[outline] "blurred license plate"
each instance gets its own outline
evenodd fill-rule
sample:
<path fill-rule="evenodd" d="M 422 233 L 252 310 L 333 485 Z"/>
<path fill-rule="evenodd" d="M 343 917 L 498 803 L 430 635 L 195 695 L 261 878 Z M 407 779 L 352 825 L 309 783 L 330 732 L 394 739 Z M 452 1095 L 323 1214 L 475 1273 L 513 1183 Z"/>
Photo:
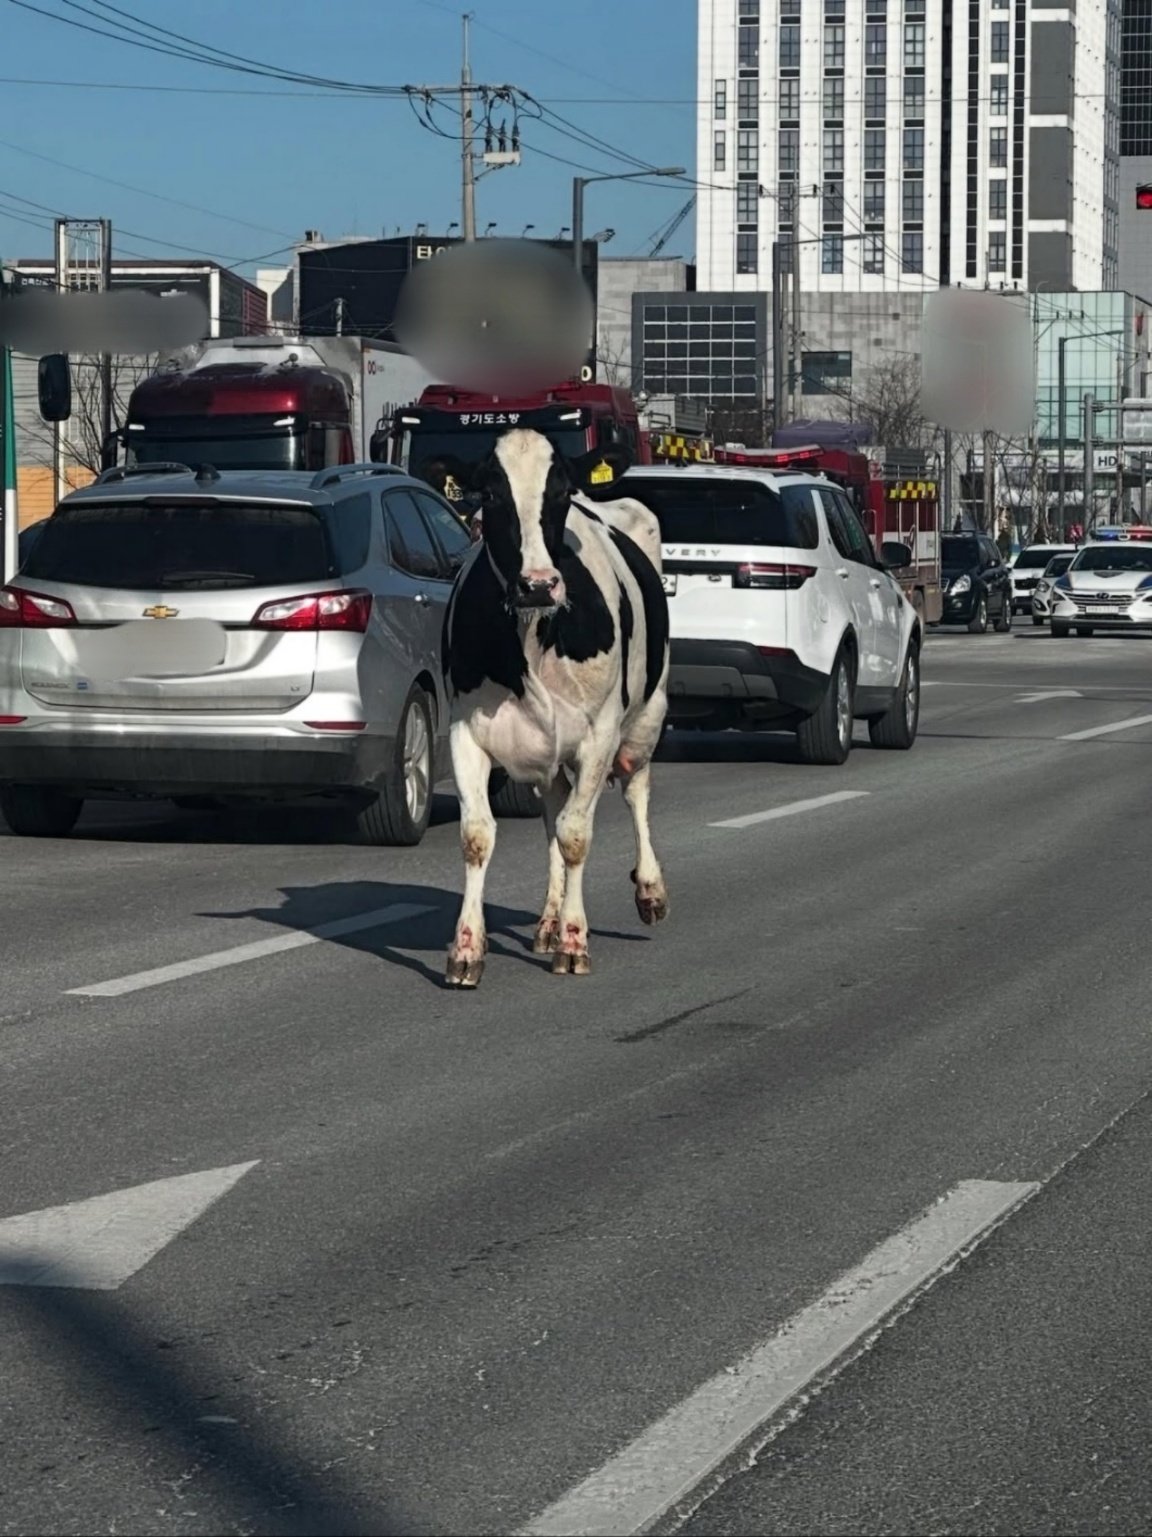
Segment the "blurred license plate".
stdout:
<path fill-rule="evenodd" d="M 677 590 L 678 574 L 662 574 L 662 580 L 665 593 L 670 596 L 675 594 Z"/>
<path fill-rule="evenodd" d="M 85 632 L 78 640 L 79 660 L 85 669 L 95 676 L 106 680 L 131 678 L 196 676 L 211 670 L 223 663 L 226 652 L 226 636 L 221 626 L 210 621 L 198 620 L 171 621 L 141 620 L 117 625 L 105 630 Z"/>

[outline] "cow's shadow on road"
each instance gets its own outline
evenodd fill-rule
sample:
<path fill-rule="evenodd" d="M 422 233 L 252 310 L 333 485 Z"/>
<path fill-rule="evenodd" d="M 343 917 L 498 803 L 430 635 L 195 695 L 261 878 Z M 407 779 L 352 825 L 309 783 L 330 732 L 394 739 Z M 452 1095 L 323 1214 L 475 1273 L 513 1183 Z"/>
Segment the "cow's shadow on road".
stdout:
<path fill-rule="evenodd" d="M 281 888 L 281 906 L 198 913 L 198 918 L 259 920 L 286 932 L 313 933 L 320 931 L 325 942 L 338 944 L 412 972 L 437 987 L 444 988 L 444 959 L 460 912 L 461 892 L 431 885 L 360 880 Z M 516 959 L 537 969 L 549 970 L 550 958 L 532 955 L 532 943 L 539 912 L 489 901 L 485 902 L 490 954 Z M 398 905 L 422 910 L 366 928 L 339 933 L 324 933 L 325 926 L 351 921 Z M 593 938 L 645 942 L 648 936 L 590 927 Z"/>

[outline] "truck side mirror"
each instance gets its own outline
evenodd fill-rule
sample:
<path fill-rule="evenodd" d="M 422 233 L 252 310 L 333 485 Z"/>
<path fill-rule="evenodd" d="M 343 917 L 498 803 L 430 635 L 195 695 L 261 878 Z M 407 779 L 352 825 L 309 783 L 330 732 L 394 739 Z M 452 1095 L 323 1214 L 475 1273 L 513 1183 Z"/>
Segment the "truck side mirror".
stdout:
<path fill-rule="evenodd" d="M 54 423 L 69 420 L 72 407 L 72 391 L 70 365 L 67 354 L 59 353 L 40 357 L 38 368 L 38 401 L 40 414 L 44 421 Z"/>
<path fill-rule="evenodd" d="M 387 463 L 391 434 L 387 428 L 378 428 L 372 433 L 369 443 L 369 460 L 374 463 Z"/>

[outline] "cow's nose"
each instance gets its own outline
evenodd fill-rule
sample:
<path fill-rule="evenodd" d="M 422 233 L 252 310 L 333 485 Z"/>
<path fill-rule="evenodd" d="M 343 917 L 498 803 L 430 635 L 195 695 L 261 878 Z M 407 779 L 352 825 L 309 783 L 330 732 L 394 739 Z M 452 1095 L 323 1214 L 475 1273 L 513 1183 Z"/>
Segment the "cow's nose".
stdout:
<path fill-rule="evenodd" d="M 522 572 L 518 579 L 518 600 L 524 606 L 547 606 L 553 603 L 559 582 L 559 573 L 535 572 Z"/>

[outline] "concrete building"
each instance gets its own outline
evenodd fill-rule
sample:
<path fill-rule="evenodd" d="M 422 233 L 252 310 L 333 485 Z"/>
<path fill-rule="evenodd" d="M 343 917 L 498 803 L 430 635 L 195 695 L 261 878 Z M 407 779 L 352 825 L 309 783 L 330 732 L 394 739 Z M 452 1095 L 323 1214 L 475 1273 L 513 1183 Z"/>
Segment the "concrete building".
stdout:
<path fill-rule="evenodd" d="M 634 295 L 686 291 L 694 287 L 694 269 L 681 257 L 613 258 L 600 254 L 596 322 L 597 377 L 600 381 L 632 387 L 634 368 Z"/>
<path fill-rule="evenodd" d="M 1064 7 L 1047 0 L 905 0 L 899 9 L 880 0 L 771 0 L 700 0 L 697 243 L 698 287 L 746 292 L 770 285 L 772 242 L 798 240 L 801 288 L 819 292 L 923 291 L 944 284 L 1098 290 L 1118 286 L 1120 0 Z"/>
<path fill-rule="evenodd" d="M 1124 0 L 1121 58 L 1120 276 L 1120 287 L 1141 295 L 1152 295 L 1152 0 Z"/>

